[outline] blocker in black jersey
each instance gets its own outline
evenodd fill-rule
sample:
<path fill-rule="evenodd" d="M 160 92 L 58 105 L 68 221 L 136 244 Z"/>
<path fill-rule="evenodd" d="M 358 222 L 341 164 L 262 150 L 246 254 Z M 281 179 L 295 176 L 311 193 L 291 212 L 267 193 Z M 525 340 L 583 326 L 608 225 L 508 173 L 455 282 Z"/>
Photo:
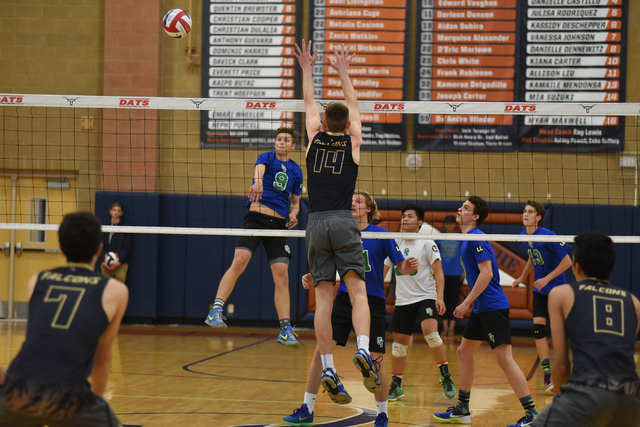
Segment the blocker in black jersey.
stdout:
<path fill-rule="evenodd" d="M 351 136 L 343 133 L 319 132 L 312 139 L 307 151 L 306 159 L 310 206 L 310 213 L 340 210 L 351 210 L 352 198 L 355 189 L 358 172 L 358 165 L 354 162 Z"/>
<path fill-rule="evenodd" d="M 532 426 L 640 426 L 640 383 L 634 359 L 635 341 L 639 330 L 640 302 L 630 291 L 610 284 L 608 279 L 615 263 L 615 250 L 612 240 L 600 232 L 587 232 L 576 236 L 573 271 L 578 282 L 555 287 L 549 294 L 549 312 L 555 356 L 554 391 L 557 395 L 553 402 L 543 410 L 533 422 Z M 571 348 L 572 360 L 568 357 Z"/>

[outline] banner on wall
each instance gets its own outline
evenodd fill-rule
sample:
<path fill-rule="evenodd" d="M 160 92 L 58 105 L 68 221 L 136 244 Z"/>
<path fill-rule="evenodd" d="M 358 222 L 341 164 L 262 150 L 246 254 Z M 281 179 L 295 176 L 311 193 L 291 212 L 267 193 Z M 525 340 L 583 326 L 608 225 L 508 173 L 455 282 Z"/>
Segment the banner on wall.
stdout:
<path fill-rule="evenodd" d="M 394 109 L 393 105 L 398 106 L 408 98 L 408 68 L 410 23 L 408 0 L 378 0 L 374 2 L 329 0 L 312 0 L 310 7 L 310 37 L 313 42 L 313 47 L 318 50 L 318 59 L 313 71 L 316 99 L 333 100 L 344 100 L 340 80 L 326 58 L 333 54 L 334 47 L 344 44 L 357 54 L 350 67 L 350 76 L 359 101 L 381 101 L 381 112 L 361 114 L 363 130 L 363 148 L 375 150 L 406 150 L 407 120 L 406 115 L 385 112 Z"/>
<path fill-rule="evenodd" d="M 416 48 L 415 99 L 450 102 L 453 112 L 462 102 L 505 102 L 505 113 L 513 111 L 526 112 L 527 116 L 495 115 L 419 115 L 414 126 L 414 149 L 421 150 L 490 151 L 562 151 L 607 152 L 624 150 L 624 118 L 590 111 L 595 103 L 624 102 L 625 87 L 627 16 L 628 0 L 492 0 L 488 2 L 464 2 L 433 0 L 420 0 L 418 10 L 418 40 Z M 566 102 L 579 103 L 593 116 L 536 116 L 536 102 Z"/>
<path fill-rule="evenodd" d="M 244 111 L 203 111 L 201 123 L 201 147 L 250 147 L 273 148 L 275 140 L 274 130 L 283 126 L 292 127 L 300 133 L 301 127 L 300 113 L 273 111 L 273 106 L 262 100 L 293 99 L 300 93 L 301 73 L 294 56 L 294 43 L 301 39 L 302 5 L 301 0 L 287 0 L 263 2 L 241 1 L 203 0 L 202 97 L 222 101 L 226 98 L 247 99 Z"/>

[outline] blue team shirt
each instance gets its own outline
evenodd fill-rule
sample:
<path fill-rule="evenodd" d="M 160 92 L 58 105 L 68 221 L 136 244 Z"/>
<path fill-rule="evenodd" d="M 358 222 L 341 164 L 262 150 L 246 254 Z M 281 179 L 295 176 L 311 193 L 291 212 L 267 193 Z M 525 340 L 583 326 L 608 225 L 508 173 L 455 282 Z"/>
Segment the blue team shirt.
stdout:
<path fill-rule="evenodd" d="M 460 257 L 462 241 L 437 240 L 436 243 L 440 250 L 441 260 L 444 276 L 462 276 L 462 267 Z"/>
<path fill-rule="evenodd" d="M 461 259 L 464 270 L 470 289 L 474 287 L 480 272 L 478 265 L 483 260 L 490 260 L 492 268 L 493 276 L 488 285 L 473 303 L 473 312 L 478 313 L 509 308 L 509 302 L 499 282 L 500 274 L 494 252 L 490 242 L 486 241 L 463 241 L 461 251 Z M 484 234 L 480 229 L 474 228 L 467 234 Z"/>
<path fill-rule="evenodd" d="M 531 260 L 534 270 L 534 281 L 545 277 L 557 267 L 565 256 L 570 252 L 571 246 L 563 242 L 521 242 Z M 550 281 L 541 291 L 534 287 L 533 291 L 547 296 L 555 286 L 567 283 L 564 272 Z M 556 235 L 554 232 L 548 229 L 539 227 L 532 235 Z M 527 234 L 525 229 L 520 234 Z"/>
<path fill-rule="evenodd" d="M 263 179 L 263 192 L 262 197 L 259 201 L 264 205 L 274 210 L 285 218 L 288 218 L 288 210 L 291 193 L 298 196 L 301 195 L 302 190 L 303 176 L 302 171 L 298 164 L 294 161 L 290 160 L 283 162 L 277 159 L 275 151 L 270 151 L 259 155 L 255 165 L 264 164 L 266 167 Z M 246 205 L 248 207 L 252 204 L 248 198 Z M 251 184 L 255 183 L 254 179 Z"/>
<path fill-rule="evenodd" d="M 394 265 L 405 260 L 393 239 L 362 239 L 363 249 L 363 255 L 365 263 L 365 278 L 367 295 L 375 296 L 386 300 L 384 290 L 384 278 L 383 276 L 385 260 L 388 256 Z M 370 224 L 362 232 L 389 232 L 389 230 Z M 346 284 L 342 280 L 339 286 L 338 293 L 347 292 Z"/>

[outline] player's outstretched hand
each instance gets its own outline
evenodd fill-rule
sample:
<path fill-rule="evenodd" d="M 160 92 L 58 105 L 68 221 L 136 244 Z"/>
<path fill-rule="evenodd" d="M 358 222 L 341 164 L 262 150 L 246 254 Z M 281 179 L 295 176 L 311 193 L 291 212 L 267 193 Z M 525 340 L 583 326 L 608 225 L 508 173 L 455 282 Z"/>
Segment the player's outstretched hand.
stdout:
<path fill-rule="evenodd" d="M 306 273 L 302 278 L 302 285 L 304 289 L 309 289 L 313 288 L 313 283 L 312 278 L 310 273 Z"/>
<path fill-rule="evenodd" d="M 542 290 L 549 282 L 550 281 L 545 278 L 541 278 L 535 281 L 534 283 L 534 287 L 538 290 Z"/>
<path fill-rule="evenodd" d="M 312 68 L 316 61 L 317 57 L 317 49 L 313 51 L 311 55 L 312 43 L 310 39 L 306 45 L 304 39 L 303 39 L 300 47 L 296 42 L 294 54 L 298 60 L 299 64 L 303 70 L 312 71 Z"/>
<path fill-rule="evenodd" d="M 257 201 L 261 200 L 263 191 L 262 180 L 260 179 L 256 179 L 254 183 L 251 187 L 249 191 L 248 197 L 251 203 L 257 202 Z"/>
<path fill-rule="evenodd" d="M 453 313 L 456 318 L 458 318 L 462 319 L 469 309 L 470 308 L 470 304 L 465 300 L 458 306 L 456 308 Z"/>
<path fill-rule="evenodd" d="M 295 214 L 291 213 L 290 212 L 288 219 L 290 220 L 286 223 L 286 227 L 289 229 L 291 229 L 298 225 L 298 221 Z"/>
<path fill-rule="evenodd" d="M 417 259 L 412 257 L 413 258 L 409 258 L 402 262 L 398 264 L 398 269 L 402 275 L 409 275 L 417 271 L 418 269 L 419 263 Z"/>
<path fill-rule="evenodd" d="M 341 49 L 334 45 L 334 52 L 335 58 L 331 56 L 327 58 L 330 65 L 339 73 L 342 71 L 346 72 L 348 70 L 350 61 L 356 56 L 356 52 L 350 53 L 350 47 L 342 44 Z"/>

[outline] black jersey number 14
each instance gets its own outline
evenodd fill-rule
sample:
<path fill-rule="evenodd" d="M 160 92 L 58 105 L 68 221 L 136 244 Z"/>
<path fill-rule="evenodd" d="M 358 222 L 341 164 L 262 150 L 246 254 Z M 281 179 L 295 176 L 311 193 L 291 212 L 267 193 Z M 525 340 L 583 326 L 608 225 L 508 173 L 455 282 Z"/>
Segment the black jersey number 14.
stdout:
<path fill-rule="evenodd" d="M 86 290 L 82 288 L 54 285 L 50 285 L 48 290 L 44 298 L 44 303 L 54 303 L 58 304 L 57 310 L 52 320 L 51 325 L 52 328 L 65 329 L 69 329 L 74 317 Z"/>
<path fill-rule="evenodd" d="M 345 151 L 343 150 L 330 151 L 327 153 L 325 149 L 318 149 L 316 153 L 313 171 L 316 173 L 321 173 L 323 168 L 326 169 L 330 169 L 330 173 L 335 174 L 341 174 L 343 164 L 345 155 Z"/>

